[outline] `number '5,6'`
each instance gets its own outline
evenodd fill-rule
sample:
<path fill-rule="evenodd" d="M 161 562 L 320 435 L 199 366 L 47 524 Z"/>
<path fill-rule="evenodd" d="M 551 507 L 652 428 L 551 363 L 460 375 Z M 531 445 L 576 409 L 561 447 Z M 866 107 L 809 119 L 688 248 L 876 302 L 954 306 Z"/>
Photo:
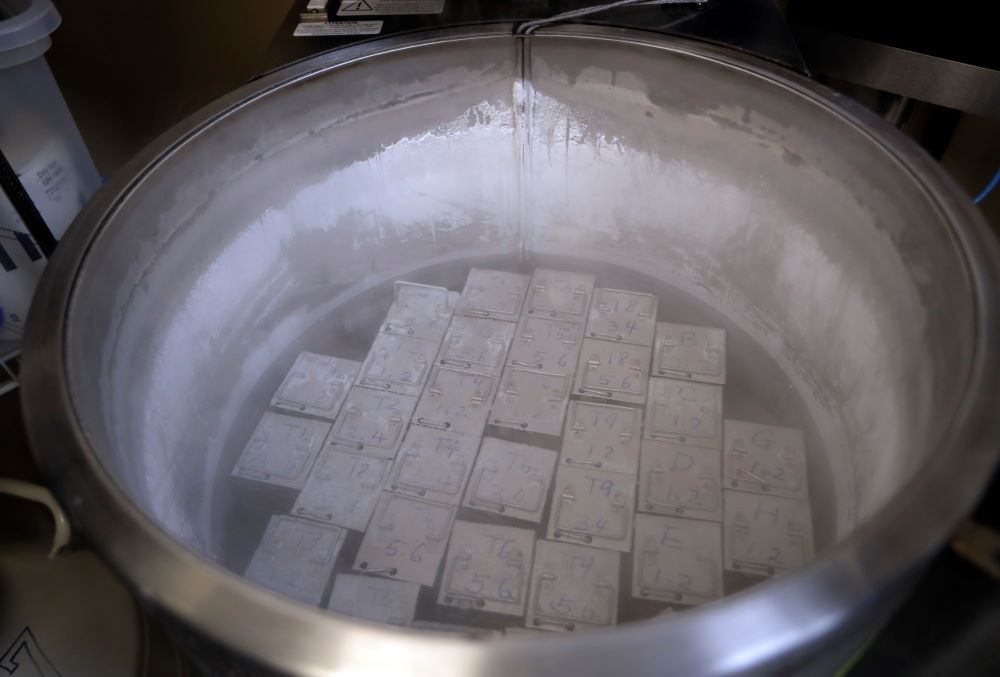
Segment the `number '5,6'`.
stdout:
<path fill-rule="evenodd" d="M 399 546 L 406 546 L 408 542 L 398 539 L 392 539 L 388 545 L 384 549 L 384 555 L 391 557 L 395 557 L 399 552 Z M 409 559 L 414 562 L 418 562 L 422 561 L 422 555 L 419 554 L 425 543 L 421 542 L 413 550 L 409 555 Z"/>
<path fill-rule="evenodd" d="M 572 610 L 572 601 L 562 596 L 557 600 L 550 601 L 549 605 L 552 611 L 564 615 L 569 614 Z"/>
<path fill-rule="evenodd" d="M 385 556 L 393 557 L 397 555 L 399 551 L 398 546 L 404 546 L 408 544 L 406 542 L 399 539 L 392 539 L 389 544 L 385 547 L 384 552 Z"/>
<path fill-rule="evenodd" d="M 465 585 L 465 592 L 471 594 L 479 595 L 485 587 L 485 582 L 478 572 L 474 572 L 473 579 L 470 583 Z"/>
<path fill-rule="evenodd" d="M 510 589 L 507 585 L 509 579 L 502 579 L 499 584 L 498 589 L 498 593 L 500 598 L 506 600 L 511 600 L 515 599 L 514 591 Z"/>

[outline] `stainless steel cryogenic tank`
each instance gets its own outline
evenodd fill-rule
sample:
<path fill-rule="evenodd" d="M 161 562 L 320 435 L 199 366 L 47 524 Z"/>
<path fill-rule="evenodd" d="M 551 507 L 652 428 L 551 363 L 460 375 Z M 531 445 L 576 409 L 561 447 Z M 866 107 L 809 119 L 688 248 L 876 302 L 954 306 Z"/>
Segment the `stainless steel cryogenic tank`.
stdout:
<path fill-rule="evenodd" d="M 200 645 L 276 672 L 422 674 L 715 674 L 778 669 L 824 672 L 873 627 L 975 499 L 996 459 L 997 247 L 972 203 L 919 149 L 858 105 L 796 75 L 715 47 L 633 31 L 594 27 L 547 27 L 524 39 L 497 25 L 371 42 L 320 56 L 268 75 L 210 106 L 151 146 L 92 200 L 52 259 L 32 308 L 24 371 L 25 413 L 36 453 L 76 524 L 149 605 Z M 469 270 L 520 274 L 532 290 L 505 330 L 501 303 L 479 311 L 511 345 L 509 361 L 476 371 L 493 390 L 467 395 L 500 431 L 448 460 L 470 486 L 492 480 L 517 444 L 533 445 L 531 473 L 549 493 L 505 510 L 446 481 L 400 500 L 394 490 L 417 481 L 397 467 L 389 482 L 353 496 L 393 539 L 381 542 L 352 517 L 322 531 L 299 491 L 320 444 L 349 440 L 384 390 L 412 408 L 378 422 L 399 434 L 429 420 L 408 367 L 391 379 L 389 343 L 429 370 L 435 397 L 464 382 L 426 342 L 460 326 L 449 310 L 437 335 L 429 315 L 409 314 L 420 330 L 390 331 L 402 281 L 444 290 L 470 293 Z M 704 605 L 670 614 L 643 599 L 652 587 L 643 559 L 662 555 L 641 536 L 689 515 L 654 515 L 658 450 L 644 445 L 689 441 L 656 412 L 674 412 L 677 378 L 696 382 L 717 437 L 693 443 L 714 453 L 753 422 L 795 430 L 800 484 L 778 488 L 780 476 L 723 462 L 725 506 L 708 507 L 693 536 L 726 543 L 712 562 L 729 582 L 751 558 L 735 555 L 749 532 L 729 519 L 768 506 L 811 506 L 809 563 Z M 466 638 L 346 618 L 358 586 L 381 573 L 404 578 L 435 620 L 555 629 L 572 632 Z M 560 539 L 598 552 L 616 628 L 601 609 L 587 608 L 572 622 L 572 598 L 536 601 L 556 588 Z M 475 509 L 516 543 L 521 587 L 480 598 L 475 546 L 453 559 L 444 546 L 476 541 Z M 301 352 L 366 389 L 326 421 L 319 400 L 305 406 L 274 395 Z M 646 414 L 614 439 L 642 441 L 642 455 L 579 461 L 587 445 L 564 446 L 593 399 L 615 412 Z M 275 580 L 274 556 L 254 551 L 286 545 L 295 523 L 326 550 L 284 583 L 301 592 L 312 575 L 332 610 L 312 608 L 242 579 Z M 268 440 L 284 416 L 306 431 L 287 480 L 256 482 L 246 440 Z M 707 360 L 726 369 L 700 378 L 669 364 L 671 322 L 704 328 Z M 609 309 L 621 298 L 656 310 L 639 314 L 642 359 L 614 358 L 605 343 L 622 339 Z M 567 364 L 537 349 L 542 324 L 525 329 L 534 310 L 549 321 L 588 329 Z M 562 432 L 563 416 L 522 421 L 512 400 L 560 384 L 566 435 L 548 451 L 539 439 Z M 438 561 L 412 551 L 405 572 L 383 561 L 419 528 L 439 544 Z M 387 468 L 404 463 L 380 437 L 367 448 L 324 451 L 323 464 L 356 452 Z M 623 530 L 585 533 L 606 508 Z M 440 586 L 463 575 L 470 602 Z M 417 514 L 439 514 L 448 528 L 412 521 Z M 620 493 L 607 483 L 624 476 L 640 478 Z M 580 498 L 584 480 L 608 501 Z"/>

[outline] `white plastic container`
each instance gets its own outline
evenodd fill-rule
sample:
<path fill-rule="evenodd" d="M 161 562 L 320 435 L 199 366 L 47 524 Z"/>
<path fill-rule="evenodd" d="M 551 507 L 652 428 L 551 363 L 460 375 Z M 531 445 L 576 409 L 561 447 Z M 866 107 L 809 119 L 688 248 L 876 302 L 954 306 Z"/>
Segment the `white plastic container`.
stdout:
<path fill-rule="evenodd" d="M 0 147 L 56 238 L 60 238 L 82 206 L 100 185 L 100 178 L 44 57 L 51 44 L 49 36 L 62 20 L 50 0 L 0 0 Z M 19 344 L 34 289 L 45 265 L 45 259 L 31 240 L 24 225 L 4 193 L 0 190 L 0 355 Z"/>

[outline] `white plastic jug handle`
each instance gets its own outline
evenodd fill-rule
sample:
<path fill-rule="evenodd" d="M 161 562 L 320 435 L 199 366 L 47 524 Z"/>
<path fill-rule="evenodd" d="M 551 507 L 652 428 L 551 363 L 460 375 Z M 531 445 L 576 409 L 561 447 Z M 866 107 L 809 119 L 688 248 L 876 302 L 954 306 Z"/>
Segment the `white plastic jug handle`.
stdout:
<path fill-rule="evenodd" d="M 52 493 L 45 487 L 32 483 L 14 479 L 0 478 L 0 494 L 6 494 L 43 504 L 51 513 L 54 523 L 54 532 L 49 556 L 53 557 L 69 543 L 71 535 L 71 529 L 68 519 Z"/>

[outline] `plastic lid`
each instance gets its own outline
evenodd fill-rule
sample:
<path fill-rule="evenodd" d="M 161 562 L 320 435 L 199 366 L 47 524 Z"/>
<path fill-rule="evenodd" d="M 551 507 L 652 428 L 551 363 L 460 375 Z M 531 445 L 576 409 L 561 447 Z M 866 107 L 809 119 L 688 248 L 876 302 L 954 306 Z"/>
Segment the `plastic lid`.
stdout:
<path fill-rule="evenodd" d="M 0 20 L 0 53 L 14 50 L 46 38 L 61 24 L 61 18 L 51 0 L 0 0 L 0 17 L 10 17 Z"/>

